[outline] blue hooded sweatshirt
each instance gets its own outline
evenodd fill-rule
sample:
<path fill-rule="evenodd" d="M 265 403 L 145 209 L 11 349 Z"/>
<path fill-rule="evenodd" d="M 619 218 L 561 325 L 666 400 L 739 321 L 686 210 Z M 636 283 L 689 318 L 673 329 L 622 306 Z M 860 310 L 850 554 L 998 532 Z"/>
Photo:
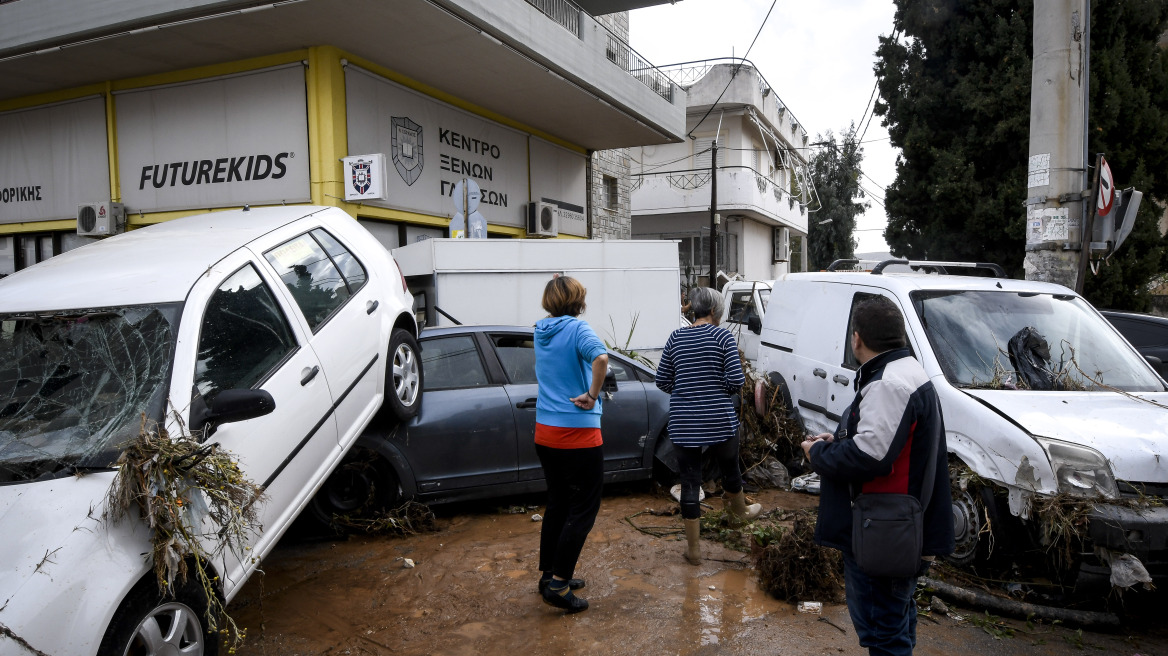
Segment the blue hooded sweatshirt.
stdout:
<path fill-rule="evenodd" d="M 539 386 L 536 409 L 536 421 L 546 426 L 573 428 L 601 428 L 602 403 L 599 398 L 591 410 L 582 410 L 570 400 L 589 391 L 592 383 L 591 363 L 598 356 L 607 352 L 606 347 L 586 322 L 570 316 L 543 318 L 535 324 L 534 334 L 535 338 L 536 375 Z"/>

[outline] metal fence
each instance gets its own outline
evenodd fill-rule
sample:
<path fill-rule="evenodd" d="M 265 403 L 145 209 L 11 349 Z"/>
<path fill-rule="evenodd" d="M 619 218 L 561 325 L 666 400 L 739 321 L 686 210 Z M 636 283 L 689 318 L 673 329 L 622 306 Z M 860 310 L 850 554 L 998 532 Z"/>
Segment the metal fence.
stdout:
<path fill-rule="evenodd" d="M 657 94 L 666 100 L 672 102 L 673 81 L 664 73 L 641 56 L 626 43 L 617 36 L 609 32 L 607 36 L 606 55 L 609 60 L 627 72 Z"/>
<path fill-rule="evenodd" d="M 528 3 L 565 28 L 579 39 L 581 35 L 581 9 L 568 0 L 527 0 Z"/>

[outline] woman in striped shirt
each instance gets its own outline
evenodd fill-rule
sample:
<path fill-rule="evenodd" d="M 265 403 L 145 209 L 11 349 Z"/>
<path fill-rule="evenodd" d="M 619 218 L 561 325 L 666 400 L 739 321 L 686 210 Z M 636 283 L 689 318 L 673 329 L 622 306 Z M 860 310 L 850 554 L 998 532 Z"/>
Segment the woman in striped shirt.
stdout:
<path fill-rule="evenodd" d="M 699 490 L 701 482 L 702 448 L 708 446 L 708 454 L 715 459 L 723 475 L 722 486 L 728 496 L 725 506 L 735 523 L 755 518 L 761 510 L 760 504 L 745 504 L 739 461 L 738 419 L 732 399 L 745 383 L 737 345 L 730 332 L 718 326 L 724 306 L 721 295 L 712 288 L 695 288 L 690 290 L 690 306 L 695 317 L 693 325 L 675 330 L 666 343 L 656 374 L 656 386 L 670 395 L 669 438 L 677 449 L 682 481 L 681 506 L 687 540 L 686 559 L 693 565 L 700 564 L 700 517 Z"/>

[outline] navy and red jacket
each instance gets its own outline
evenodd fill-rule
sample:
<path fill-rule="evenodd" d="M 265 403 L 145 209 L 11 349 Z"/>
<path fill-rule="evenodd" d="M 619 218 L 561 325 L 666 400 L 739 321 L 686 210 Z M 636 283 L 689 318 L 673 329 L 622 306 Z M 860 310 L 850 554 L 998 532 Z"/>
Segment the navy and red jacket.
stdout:
<path fill-rule="evenodd" d="M 944 426 L 939 399 L 931 381 L 907 347 L 884 352 L 861 365 L 855 383 L 857 394 L 843 415 L 832 442 L 819 441 L 810 448 L 811 466 L 821 477 L 821 494 L 815 537 L 817 544 L 850 553 L 852 513 L 851 508 L 852 492 L 910 494 L 920 499 L 927 462 L 933 443 L 937 443 L 933 490 L 928 505 L 924 510 L 924 546 L 922 556 L 945 556 L 954 550 L 954 534 Z"/>

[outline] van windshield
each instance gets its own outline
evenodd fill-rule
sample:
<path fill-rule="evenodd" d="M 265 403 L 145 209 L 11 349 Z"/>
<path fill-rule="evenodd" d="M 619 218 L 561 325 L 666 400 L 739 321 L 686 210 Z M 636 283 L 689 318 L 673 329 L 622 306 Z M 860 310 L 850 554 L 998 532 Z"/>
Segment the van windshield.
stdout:
<path fill-rule="evenodd" d="M 116 460 L 123 444 L 138 434 L 143 418 L 162 421 L 180 304 L 153 305 L 0 315 L 0 484 L 51 477 L 81 469 L 110 467 Z"/>
<path fill-rule="evenodd" d="M 1083 300 L 1077 296 L 997 291 L 918 291 L 911 294 L 914 307 L 947 379 L 956 386 L 991 389 L 1084 390 L 1117 389 L 1130 392 L 1165 391 L 1165 386 L 1141 357 Z"/>

